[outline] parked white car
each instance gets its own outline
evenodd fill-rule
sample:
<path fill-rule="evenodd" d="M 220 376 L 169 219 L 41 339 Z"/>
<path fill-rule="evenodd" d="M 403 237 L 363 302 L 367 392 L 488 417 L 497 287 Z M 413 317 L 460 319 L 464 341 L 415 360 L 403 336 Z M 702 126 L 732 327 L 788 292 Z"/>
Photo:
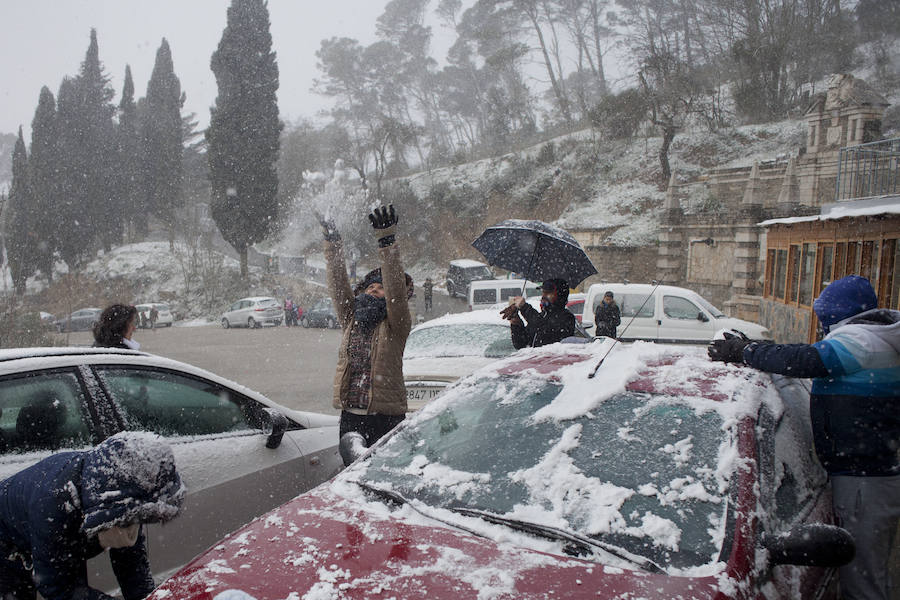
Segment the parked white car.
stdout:
<path fill-rule="evenodd" d="M 174 322 L 174 317 L 171 312 L 169 305 L 164 303 L 145 303 L 136 305 L 135 306 L 139 314 L 139 328 L 141 323 L 147 322 L 146 327 L 149 327 L 149 321 L 151 309 L 155 307 L 158 312 L 154 327 L 171 327 Z M 145 319 L 140 319 L 142 314 Z"/>
<path fill-rule="evenodd" d="M 235 301 L 223 314 L 220 320 L 223 328 L 238 327 L 258 328 L 266 324 L 279 325 L 283 322 L 284 314 L 282 306 L 274 297 L 248 297 Z"/>
<path fill-rule="evenodd" d="M 708 301 L 692 290 L 680 287 L 661 285 L 625 283 L 602 283 L 591 285 L 588 290 L 583 312 L 582 325 L 589 330 L 594 327 L 594 311 L 601 301 L 606 291 L 612 291 L 621 313 L 621 322 L 617 329 L 617 337 L 623 340 L 644 340 L 679 343 L 709 343 L 719 330 L 732 329 L 743 333 L 751 339 L 771 340 L 770 331 L 758 324 L 726 316 Z"/>
<path fill-rule="evenodd" d="M 145 526 L 152 558 L 151 567 L 159 582 L 162 575 L 185 563 L 232 530 L 335 475 L 343 466 L 337 450 L 338 417 L 288 409 L 245 387 L 197 367 L 142 352 L 115 349 L 62 347 L 0 350 L 0 481 L 56 452 L 85 449 L 122 430 L 151 431 L 161 435 L 173 448 L 176 464 L 188 491 L 181 516 L 171 524 Z M 116 586 L 106 554 L 88 562 L 91 585 L 107 592 Z"/>
<path fill-rule="evenodd" d="M 532 282 L 521 279 L 494 279 L 492 280 L 472 281 L 469 285 L 467 297 L 468 309 L 473 310 L 486 309 L 500 302 L 504 302 L 516 296 L 535 297 L 541 296 L 540 283 Z"/>

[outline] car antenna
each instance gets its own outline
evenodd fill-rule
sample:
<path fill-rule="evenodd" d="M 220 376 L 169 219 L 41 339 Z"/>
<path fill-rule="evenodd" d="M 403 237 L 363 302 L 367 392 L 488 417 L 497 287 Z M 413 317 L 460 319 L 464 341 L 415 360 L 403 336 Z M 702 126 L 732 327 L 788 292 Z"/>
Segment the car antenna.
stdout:
<path fill-rule="evenodd" d="M 652 280 L 651 282 L 654 286 L 650 293 L 644 300 L 644 301 L 623 330 L 621 334 L 623 336 L 638 315 L 639 315 L 649 299 L 653 297 L 653 295 L 660 284 L 660 282 L 656 280 Z M 594 378 L 597 372 L 602 365 L 605 359 L 619 341 L 619 336 L 616 336 L 612 344 L 598 362 L 592 371 L 589 373 L 588 378 Z"/>

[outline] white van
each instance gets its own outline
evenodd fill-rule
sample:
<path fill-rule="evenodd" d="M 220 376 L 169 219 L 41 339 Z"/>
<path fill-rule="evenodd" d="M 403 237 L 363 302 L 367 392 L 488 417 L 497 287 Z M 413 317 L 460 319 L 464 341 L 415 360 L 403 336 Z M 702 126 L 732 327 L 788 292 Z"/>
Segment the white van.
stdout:
<path fill-rule="evenodd" d="M 541 296 L 540 283 L 528 282 L 522 279 L 495 279 L 491 280 L 473 281 L 469 284 L 468 297 L 468 310 L 475 310 L 489 308 L 498 303 L 505 302 L 510 298 L 523 295 L 523 284 L 525 284 L 525 297 Z"/>
<path fill-rule="evenodd" d="M 637 339 L 663 342 L 706 343 L 712 340 L 716 332 L 725 329 L 734 329 L 753 339 L 772 340 L 769 330 L 755 323 L 726 316 L 709 302 L 694 291 L 686 288 L 661 285 L 622 283 L 602 283 L 591 285 L 588 290 L 582 320 L 583 326 L 591 332 L 594 325 L 594 311 L 601 301 L 606 291 L 612 291 L 620 310 L 621 322 L 617 330 L 617 338 L 628 341 Z"/>

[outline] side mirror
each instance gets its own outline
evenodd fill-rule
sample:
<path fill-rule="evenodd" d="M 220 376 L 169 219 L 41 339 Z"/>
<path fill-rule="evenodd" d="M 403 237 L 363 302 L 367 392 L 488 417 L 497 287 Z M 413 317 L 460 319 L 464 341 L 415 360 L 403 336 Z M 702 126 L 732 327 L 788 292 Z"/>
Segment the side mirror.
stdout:
<path fill-rule="evenodd" d="M 708 322 L 709 318 L 701 311 L 702 312 L 698 312 L 698 314 L 697 319 L 702 322 Z"/>
<path fill-rule="evenodd" d="M 349 465 L 362 455 L 367 449 L 365 438 L 357 432 L 350 431 L 344 434 L 339 441 L 339 452 L 345 465 Z"/>
<path fill-rule="evenodd" d="M 589 321 L 582 321 L 581 326 L 586 330 L 592 329 L 594 327 L 594 323 Z"/>
<path fill-rule="evenodd" d="M 769 562 L 774 565 L 787 565 L 829 567 L 840 567 L 850 562 L 855 557 L 855 544 L 853 538 L 846 530 L 836 526 L 818 523 L 800 525 L 782 534 L 764 538 L 762 544 L 769 552 Z"/>
<path fill-rule="evenodd" d="M 287 429 L 288 421 L 285 415 L 273 408 L 263 408 L 264 427 L 268 434 L 266 442 L 266 447 L 272 449 L 278 448 L 280 446 L 284 433 Z"/>

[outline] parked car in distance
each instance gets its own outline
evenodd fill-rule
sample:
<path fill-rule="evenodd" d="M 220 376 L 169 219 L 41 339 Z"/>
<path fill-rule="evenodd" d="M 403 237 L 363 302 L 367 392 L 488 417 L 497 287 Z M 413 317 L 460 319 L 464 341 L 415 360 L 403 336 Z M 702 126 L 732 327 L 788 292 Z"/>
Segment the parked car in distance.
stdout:
<path fill-rule="evenodd" d="M 492 361 L 513 354 L 516 350 L 512 343 L 509 322 L 501 318 L 498 310 L 478 310 L 478 311 L 450 314 L 427 321 L 415 327 L 411 332 L 407 340 L 403 358 L 403 370 L 409 411 L 416 411 L 433 399 L 451 383 Z"/>
<path fill-rule="evenodd" d="M 158 314 L 154 326 L 159 327 L 161 326 L 170 327 L 174 324 L 174 317 L 168 304 L 162 303 L 146 303 L 135 305 L 139 315 L 138 326 L 141 327 L 142 323 L 146 323 L 145 327 L 149 327 L 149 321 L 151 309 L 155 306 Z M 144 315 L 145 320 L 140 318 L 141 315 Z"/>
<path fill-rule="evenodd" d="M 64 316 L 56 320 L 54 324 L 57 331 L 61 333 L 65 332 L 84 331 L 91 331 L 94 323 L 98 321 L 100 315 L 102 310 L 98 308 L 83 308 L 73 312 L 68 317 Z"/>
<path fill-rule="evenodd" d="M 582 323 L 583 319 L 583 309 L 587 294 L 585 293 L 571 293 L 568 297 L 566 308 L 573 313 L 578 323 Z"/>
<path fill-rule="evenodd" d="M 191 365 L 132 350 L 69 347 L 0 350 L 0 481 L 55 452 L 86 448 L 121 430 L 151 431 L 163 436 L 173 449 L 177 466 L 188 491 L 181 517 L 170 524 L 145 526 L 151 555 L 151 567 L 158 576 L 177 568 L 235 528 L 334 475 L 343 465 L 337 451 L 337 417 L 288 409 L 247 388 Z M 88 562 L 92 586 L 107 590 L 117 587 L 106 554 Z"/>
<path fill-rule="evenodd" d="M 493 279 L 489 280 L 472 281 L 469 285 L 467 296 L 468 310 L 475 310 L 488 308 L 500 302 L 505 302 L 514 297 L 523 295 L 523 285 L 525 297 L 541 297 L 540 283 L 526 281 L 522 279 Z"/>
<path fill-rule="evenodd" d="M 489 266 L 476 260 L 468 259 L 457 259 L 451 261 L 447 272 L 446 281 L 446 286 L 448 294 L 452 297 L 460 295 L 466 297 L 468 294 L 468 287 L 471 282 L 476 281 L 494 279 L 494 275 Z"/>
<path fill-rule="evenodd" d="M 322 327 L 330 329 L 334 329 L 339 327 L 339 323 L 331 300 L 326 298 L 318 301 L 309 309 L 304 309 L 300 319 L 300 323 L 304 328 L 315 327 Z"/>
<path fill-rule="evenodd" d="M 265 324 L 280 325 L 284 317 L 283 310 L 279 301 L 271 297 L 248 297 L 236 301 L 221 315 L 221 323 L 223 328 L 238 327 L 259 328 Z"/>
<path fill-rule="evenodd" d="M 836 598 L 834 568 L 850 559 L 854 543 L 847 532 L 833 525 L 828 479 L 811 450 L 807 391 L 801 381 L 707 360 L 705 349 L 644 343 L 619 344 L 606 340 L 593 344 L 548 346 L 501 359 L 465 378 L 392 431 L 335 478 L 231 534 L 160 586 L 150 599 L 210 600 L 229 590 L 261 600 L 292 597 L 506 598 L 775 599 Z M 601 358 L 606 358 L 594 378 L 588 378 Z"/>
<path fill-rule="evenodd" d="M 617 337 L 623 340 L 644 340 L 675 343 L 709 343 L 719 330 L 732 329 L 743 333 L 751 339 L 771 340 L 770 331 L 758 324 L 726 316 L 708 301 L 692 290 L 680 287 L 662 285 L 627 283 L 602 283 L 591 285 L 587 292 L 582 321 L 583 326 L 589 330 L 594 326 L 594 311 L 601 301 L 606 291 L 612 291 L 620 310 L 621 322 L 617 329 Z"/>

